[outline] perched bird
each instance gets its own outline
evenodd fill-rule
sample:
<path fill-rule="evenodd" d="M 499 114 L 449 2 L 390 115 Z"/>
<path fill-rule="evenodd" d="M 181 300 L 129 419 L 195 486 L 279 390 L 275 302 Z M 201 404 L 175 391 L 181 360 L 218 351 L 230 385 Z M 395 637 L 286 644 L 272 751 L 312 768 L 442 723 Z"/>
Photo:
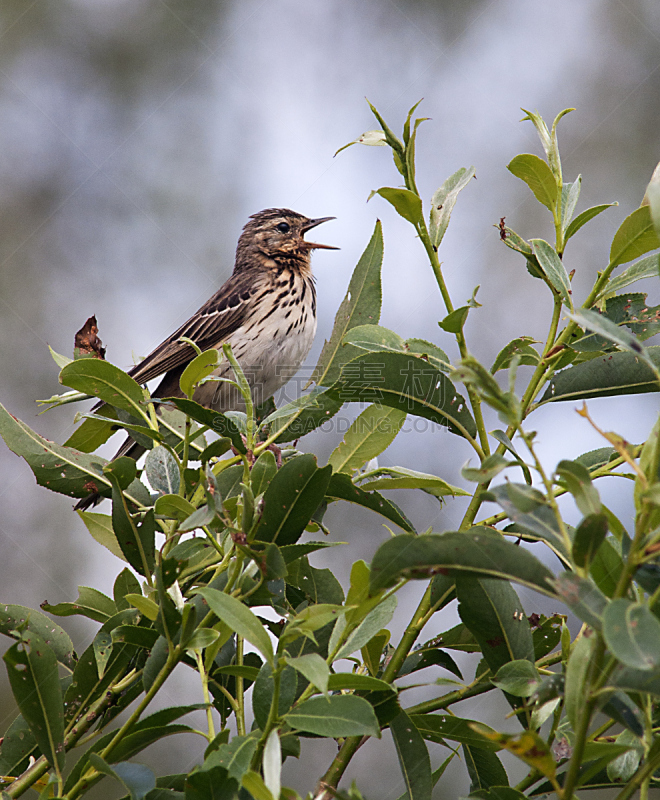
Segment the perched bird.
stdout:
<path fill-rule="evenodd" d="M 263 403 L 295 374 L 310 350 L 316 330 L 316 293 L 310 263 L 312 250 L 338 248 L 306 241 L 303 235 L 318 225 L 335 217 L 310 219 L 289 209 L 272 208 L 251 215 L 238 241 L 233 273 L 218 291 L 184 324 L 127 373 L 142 385 L 162 375 L 162 380 L 151 396 L 159 398 L 182 397 L 179 380 L 184 369 L 196 355 L 194 348 L 180 339 L 185 337 L 195 342 L 202 351 L 221 347 L 223 343 L 229 343 L 250 384 L 255 404 Z M 243 408 L 242 398 L 235 388 L 225 382 L 209 381 L 196 388 L 193 400 L 217 411 L 239 410 Z M 128 437 L 115 456 L 128 455 L 137 459 L 145 449 Z M 102 497 L 97 493 L 92 493 L 77 503 L 76 509 L 84 509 L 98 503 Z M 224 358 L 213 375 L 234 378 L 231 367 Z"/>

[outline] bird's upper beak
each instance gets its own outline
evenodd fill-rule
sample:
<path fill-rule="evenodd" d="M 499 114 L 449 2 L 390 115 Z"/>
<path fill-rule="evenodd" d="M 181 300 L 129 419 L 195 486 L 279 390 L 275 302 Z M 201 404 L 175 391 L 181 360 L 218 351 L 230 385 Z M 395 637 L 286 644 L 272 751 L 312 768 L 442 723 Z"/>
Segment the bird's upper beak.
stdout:
<path fill-rule="evenodd" d="M 327 221 L 335 219 L 335 217 L 326 217 L 322 218 L 310 219 L 302 226 L 301 231 L 303 235 L 308 231 L 317 226 Z M 334 246 L 305 241 L 304 243 L 307 249 L 340 249 Z"/>

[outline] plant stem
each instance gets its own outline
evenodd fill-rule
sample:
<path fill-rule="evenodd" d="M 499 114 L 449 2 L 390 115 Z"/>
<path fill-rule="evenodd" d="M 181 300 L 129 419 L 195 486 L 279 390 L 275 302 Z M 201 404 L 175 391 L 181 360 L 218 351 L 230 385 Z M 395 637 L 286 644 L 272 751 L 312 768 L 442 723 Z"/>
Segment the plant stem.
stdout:
<path fill-rule="evenodd" d="M 237 731 L 238 735 L 245 735 L 246 731 L 245 722 L 244 691 L 244 682 L 241 676 L 236 676 L 237 708 L 236 718 L 237 724 Z M 244 642 L 242 637 L 237 635 L 236 648 L 236 663 L 238 667 L 243 665 Z"/>
<path fill-rule="evenodd" d="M 582 764 L 584 751 L 588 736 L 588 731 L 594 709 L 598 699 L 590 695 L 580 711 L 577 728 L 575 732 L 575 738 L 573 751 L 566 774 L 562 795 L 562 800 L 571 800 Z M 597 634 L 596 646 L 587 675 L 587 687 L 591 690 L 595 681 L 593 677 L 601 675 L 602 662 L 605 651 L 605 644 L 601 635 Z"/>
<path fill-rule="evenodd" d="M 184 653 L 178 647 L 169 653 L 167 660 L 144 697 L 130 717 L 118 731 L 109 743 L 99 754 L 106 761 L 130 730 L 153 699 L 182 657 Z M 66 800 L 73 800 L 85 791 L 102 776 L 94 768 L 88 768 L 72 788 L 66 795 Z"/>

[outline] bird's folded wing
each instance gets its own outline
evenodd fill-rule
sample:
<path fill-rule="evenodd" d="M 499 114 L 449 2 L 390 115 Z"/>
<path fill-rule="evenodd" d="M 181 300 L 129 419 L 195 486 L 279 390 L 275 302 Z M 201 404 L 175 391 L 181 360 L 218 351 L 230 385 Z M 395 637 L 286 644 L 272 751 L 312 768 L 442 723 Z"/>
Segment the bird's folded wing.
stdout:
<path fill-rule="evenodd" d="M 195 352 L 191 346 L 179 340 L 182 336 L 193 340 L 202 351 L 217 347 L 229 337 L 231 333 L 241 326 L 249 315 L 253 296 L 260 286 L 248 285 L 244 274 L 232 276 L 215 295 L 208 300 L 194 315 L 167 339 L 152 351 L 145 359 L 130 370 L 129 374 L 139 383 L 145 383 L 171 370 L 184 365 L 194 358 Z"/>

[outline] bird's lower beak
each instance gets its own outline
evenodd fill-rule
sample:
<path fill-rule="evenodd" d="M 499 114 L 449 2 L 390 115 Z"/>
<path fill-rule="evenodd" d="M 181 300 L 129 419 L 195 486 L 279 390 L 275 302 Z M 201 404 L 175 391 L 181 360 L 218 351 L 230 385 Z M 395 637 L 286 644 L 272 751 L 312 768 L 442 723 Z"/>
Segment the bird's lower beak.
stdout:
<path fill-rule="evenodd" d="M 308 231 L 317 226 L 327 221 L 335 219 L 335 217 L 325 217 L 323 218 L 319 218 L 308 220 L 302 227 L 301 231 L 303 235 Z M 338 247 L 306 241 L 304 243 L 307 249 L 331 249 L 338 250 Z"/>

